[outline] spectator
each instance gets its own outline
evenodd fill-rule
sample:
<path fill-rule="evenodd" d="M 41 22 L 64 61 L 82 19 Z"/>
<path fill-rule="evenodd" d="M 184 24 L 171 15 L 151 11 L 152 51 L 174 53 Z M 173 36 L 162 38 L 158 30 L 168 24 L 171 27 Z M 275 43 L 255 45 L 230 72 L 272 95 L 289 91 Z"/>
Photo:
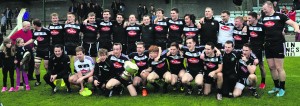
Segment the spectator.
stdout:
<path fill-rule="evenodd" d="M 275 1 L 273 2 L 274 8 L 275 13 L 276 12 L 280 12 L 280 9 L 278 5 L 277 6 L 277 1 Z"/>
<path fill-rule="evenodd" d="M 111 9 L 113 10 L 113 17 L 115 20 L 116 16 L 117 12 L 118 14 L 118 5 L 115 0 L 114 0 L 111 5 Z"/>
<path fill-rule="evenodd" d="M 6 35 L 6 18 L 4 14 L 0 15 L 2 16 L 1 21 L 1 32 L 5 37 Z M 2 37 L 2 36 L 1 35 L 1 37 Z"/>
<path fill-rule="evenodd" d="M 296 12 L 293 6 L 290 11 L 289 11 L 287 15 L 291 20 L 296 21 Z"/>
<path fill-rule="evenodd" d="M 74 3 L 71 4 L 73 5 L 69 7 L 69 11 L 67 12 L 70 12 L 74 14 L 76 14 L 77 10 L 77 8 Z"/>
<path fill-rule="evenodd" d="M 12 26 L 11 19 L 13 16 L 13 12 L 11 11 L 12 10 L 7 7 L 3 14 L 4 14 L 7 20 L 5 21 L 7 21 L 6 24 L 7 30 L 10 26 L 10 30 L 12 30 Z"/>
<path fill-rule="evenodd" d="M 103 11 L 102 6 L 98 5 L 98 3 L 95 4 L 95 9 L 96 17 L 97 19 L 101 19 L 102 13 Z"/>
<path fill-rule="evenodd" d="M 156 18 L 155 9 L 153 5 L 151 5 L 150 8 L 151 21 L 153 24 L 154 19 Z"/>
<path fill-rule="evenodd" d="M 241 11 L 242 9 L 242 4 L 243 0 L 233 0 L 233 2 L 236 6 L 235 7 L 237 11 Z"/>
<path fill-rule="evenodd" d="M 15 14 L 14 12 L 15 15 L 15 17 L 16 19 L 19 14 L 20 10 L 18 7 L 15 9 Z"/>
<path fill-rule="evenodd" d="M 143 16 L 148 15 L 148 10 L 146 6 L 147 5 L 143 5 Z"/>
<path fill-rule="evenodd" d="M 288 13 L 288 8 L 287 10 L 286 5 L 284 5 L 281 10 L 280 12 L 283 14 L 287 15 Z"/>
<path fill-rule="evenodd" d="M 119 1 L 119 5 L 118 3 L 119 7 L 120 10 L 119 11 L 120 13 L 124 13 L 125 9 L 125 4 L 120 0 Z"/>
<path fill-rule="evenodd" d="M 85 18 L 85 11 L 84 6 L 85 5 L 81 4 L 80 5 L 77 12 L 78 17 L 79 17 L 78 19 L 81 23 Z"/>
<path fill-rule="evenodd" d="M 138 20 L 140 23 L 143 13 L 143 9 L 140 3 L 137 8 Z"/>

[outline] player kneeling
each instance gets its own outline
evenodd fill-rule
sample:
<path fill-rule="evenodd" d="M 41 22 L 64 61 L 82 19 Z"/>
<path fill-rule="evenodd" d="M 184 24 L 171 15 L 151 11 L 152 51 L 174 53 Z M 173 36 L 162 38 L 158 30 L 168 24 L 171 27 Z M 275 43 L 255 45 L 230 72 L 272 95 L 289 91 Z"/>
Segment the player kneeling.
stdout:
<path fill-rule="evenodd" d="M 243 90 L 246 87 L 244 86 L 249 86 L 249 88 L 252 92 L 253 96 L 256 96 L 254 97 L 259 98 L 259 96 L 257 92 L 256 91 L 256 86 L 257 78 L 255 74 L 256 66 L 254 64 L 254 58 L 251 58 L 250 53 L 252 52 L 251 48 L 247 42 L 246 44 L 244 44 L 242 51 L 243 52 L 238 62 L 237 71 L 239 81 L 237 82 L 233 92 L 233 96 L 236 97 L 240 96 L 241 95 Z"/>
<path fill-rule="evenodd" d="M 111 68 L 113 65 L 111 61 L 107 59 L 108 55 L 108 51 L 105 49 L 100 49 L 98 53 L 98 57 L 95 65 L 93 79 L 93 84 L 95 88 L 95 90 L 98 88 L 103 91 L 106 92 L 107 92 L 106 87 L 105 87 L 107 82 L 112 78 L 113 72 L 111 72 L 112 69 Z"/>
<path fill-rule="evenodd" d="M 83 47 L 80 46 L 76 48 L 76 58 L 77 58 L 74 63 L 74 66 L 77 73 L 73 74 L 75 75 L 70 76 L 69 81 L 70 83 L 78 85 L 80 84 L 81 88 L 80 91 L 81 93 L 84 89 L 84 82 L 92 83 L 93 79 L 94 67 L 94 62 L 92 58 L 88 56 L 85 56 L 85 51 Z"/>
<path fill-rule="evenodd" d="M 131 96 L 137 96 L 137 94 L 136 90 L 133 85 L 131 81 L 131 76 L 135 74 L 138 70 L 138 69 L 137 65 L 129 61 L 126 61 L 124 64 L 124 68 L 125 70 L 121 75 L 116 77 L 117 78 L 113 78 L 108 81 L 106 85 L 106 89 L 111 90 L 115 87 L 116 87 L 122 84 L 127 87 L 128 90 Z M 111 95 L 110 93 L 109 96 Z"/>

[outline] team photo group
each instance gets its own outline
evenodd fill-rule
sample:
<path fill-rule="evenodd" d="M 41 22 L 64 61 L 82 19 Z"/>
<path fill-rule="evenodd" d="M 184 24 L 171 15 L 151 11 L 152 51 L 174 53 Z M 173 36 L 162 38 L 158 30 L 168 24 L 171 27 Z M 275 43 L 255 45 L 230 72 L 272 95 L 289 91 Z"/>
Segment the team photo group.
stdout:
<path fill-rule="evenodd" d="M 179 94 L 192 95 L 209 95 L 216 94 L 216 99 L 221 101 L 223 97 L 235 98 L 240 97 L 245 92 L 249 92 L 256 98 L 260 98 L 261 94 L 257 89 L 264 90 L 267 80 L 272 80 L 274 84 L 268 84 L 273 88 L 266 91 L 269 94 L 281 97 L 285 95 L 285 84 L 286 74 L 283 67 L 285 55 L 285 44 L 284 29 L 286 24 L 292 26 L 295 33 L 300 33 L 298 24 L 290 19 L 285 14 L 274 12 L 274 7 L 272 2 L 268 1 L 263 4 L 261 13 L 250 12 L 244 17 L 238 16 L 230 20 L 230 12 L 225 10 L 220 13 L 214 13 L 213 7 L 205 7 L 204 18 L 197 18 L 193 13 L 184 13 L 184 17 L 180 18 L 178 9 L 173 7 L 169 13 L 160 8 L 155 9 L 155 19 L 151 16 L 147 15 L 141 17 L 141 22 L 139 22 L 136 16 L 132 14 L 126 17 L 121 13 L 116 14 L 113 20 L 111 17 L 111 11 L 105 8 L 102 13 L 102 19 L 96 18 L 96 14 L 93 12 L 88 13 L 87 18 L 79 22 L 76 15 L 72 13 L 67 13 L 67 20 L 63 22 L 59 20 L 60 15 L 66 14 L 50 13 L 51 24 L 43 28 L 41 20 L 33 18 L 32 22 L 27 21 L 23 21 L 22 28 L 11 36 L 4 39 L 0 52 L 0 59 L 2 68 L 3 78 L 2 92 L 16 92 L 23 90 L 30 91 L 33 86 L 42 89 L 43 85 L 42 80 L 46 81 L 46 86 L 51 86 L 48 92 L 58 93 L 58 80 L 62 80 L 66 87 L 66 92 L 70 93 L 79 92 L 80 95 L 87 96 L 97 94 L 103 95 L 107 97 L 124 94 L 124 92 L 128 92 L 130 96 L 145 96 L 157 93 L 166 93 L 175 92 Z M 266 61 L 272 77 L 266 79 L 266 71 L 269 70 L 264 68 L 264 57 Z M 213 14 L 220 14 L 220 20 L 215 19 Z M 46 72 L 41 72 L 40 65 L 44 65 Z M 10 87 L 7 86 L 8 76 L 10 80 Z M 255 74 L 257 69 L 260 70 L 260 75 Z M 29 81 L 35 81 L 34 85 L 30 85 Z M 164 14 L 170 14 L 170 17 L 165 17 Z M 40 73 L 47 73 L 43 75 Z"/>

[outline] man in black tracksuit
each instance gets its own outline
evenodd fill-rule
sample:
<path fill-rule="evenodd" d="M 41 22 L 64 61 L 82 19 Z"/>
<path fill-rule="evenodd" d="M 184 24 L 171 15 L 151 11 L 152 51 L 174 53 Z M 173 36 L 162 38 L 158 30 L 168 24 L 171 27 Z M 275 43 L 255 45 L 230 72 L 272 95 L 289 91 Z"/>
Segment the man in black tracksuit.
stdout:
<path fill-rule="evenodd" d="M 57 89 L 53 82 L 54 82 L 55 79 L 60 79 L 61 77 L 64 81 L 67 87 L 67 92 L 71 92 L 70 84 L 68 80 L 70 72 L 71 72 L 70 65 L 70 59 L 67 55 L 63 53 L 63 46 L 61 45 L 55 45 L 54 49 L 54 53 L 49 59 L 49 65 L 48 72 L 44 77 L 45 82 L 51 86 L 52 87 L 52 91 L 54 94 L 57 90 Z"/>
<path fill-rule="evenodd" d="M 204 45 L 208 42 L 211 42 L 215 44 L 216 46 L 217 44 L 217 35 L 219 31 L 219 25 L 218 21 L 214 20 L 213 13 L 213 9 L 209 7 L 208 6 L 205 10 L 205 16 L 204 21 L 202 24 L 201 22 L 200 38 L 200 45 Z"/>

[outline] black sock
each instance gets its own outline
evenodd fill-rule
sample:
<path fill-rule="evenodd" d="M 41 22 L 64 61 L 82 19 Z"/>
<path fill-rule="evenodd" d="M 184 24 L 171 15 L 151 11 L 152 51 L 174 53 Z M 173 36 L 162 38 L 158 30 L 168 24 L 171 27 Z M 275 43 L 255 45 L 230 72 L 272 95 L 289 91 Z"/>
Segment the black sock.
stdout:
<path fill-rule="evenodd" d="M 265 78 L 262 78 L 261 83 L 265 83 Z"/>
<path fill-rule="evenodd" d="M 218 94 L 222 94 L 222 89 L 218 88 L 217 89 Z"/>
<path fill-rule="evenodd" d="M 273 80 L 274 82 L 275 87 L 277 88 L 281 87 L 279 85 L 279 80 Z"/>
<path fill-rule="evenodd" d="M 201 84 L 200 86 L 196 86 L 199 88 L 197 89 L 202 89 L 202 88 Z"/>
<path fill-rule="evenodd" d="M 40 82 L 40 75 L 36 75 L 36 78 L 37 82 Z"/>
<path fill-rule="evenodd" d="M 284 90 L 285 90 L 285 81 L 280 81 L 280 88 Z"/>
<path fill-rule="evenodd" d="M 192 89 L 192 86 L 190 85 L 186 85 L 188 89 Z"/>
<path fill-rule="evenodd" d="M 155 88 L 159 88 L 159 85 L 155 82 L 151 83 L 151 86 L 152 84 Z"/>

